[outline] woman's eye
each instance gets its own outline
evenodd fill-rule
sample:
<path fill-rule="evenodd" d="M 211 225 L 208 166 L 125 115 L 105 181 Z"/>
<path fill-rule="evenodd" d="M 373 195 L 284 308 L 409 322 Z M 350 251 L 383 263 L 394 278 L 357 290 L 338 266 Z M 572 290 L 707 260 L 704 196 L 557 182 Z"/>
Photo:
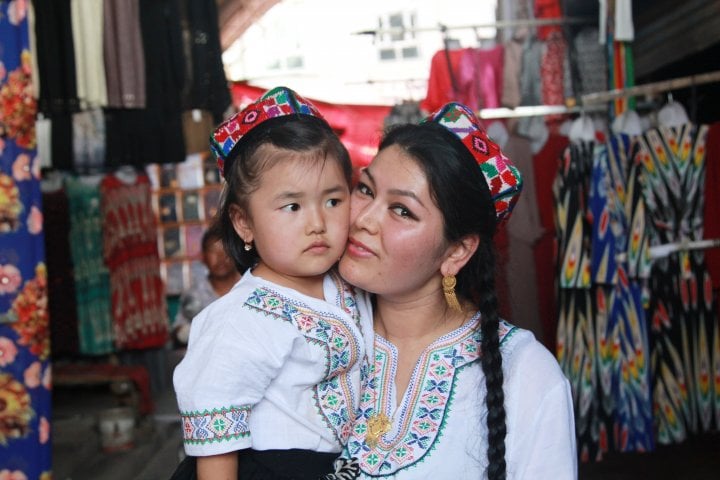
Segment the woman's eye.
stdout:
<path fill-rule="evenodd" d="M 416 218 L 410 210 L 405 207 L 400 205 L 398 205 L 390 207 L 391 212 L 392 211 L 397 215 L 401 217 L 414 219 Z"/>
<path fill-rule="evenodd" d="M 365 183 L 359 182 L 356 187 L 356 190 L 363 195 L 369 196 L 372 197 L 373 193 L 369 186 L 368 187 Z"/>
<path fill-rule="evenodd" d="M 326 202 L 326 206 L 329 207 L 335 207 L 340 204 L 342 200 L 337 198 L 332 198 L 334 199 L 328 199 Z"/>
<path fill-rule="evenodd" d="M 289 204 L 281 208 L 282 211 L 294 212 L 299 210 L 300 207 L 299 204 L 295 203 L 291 204 Z"/>

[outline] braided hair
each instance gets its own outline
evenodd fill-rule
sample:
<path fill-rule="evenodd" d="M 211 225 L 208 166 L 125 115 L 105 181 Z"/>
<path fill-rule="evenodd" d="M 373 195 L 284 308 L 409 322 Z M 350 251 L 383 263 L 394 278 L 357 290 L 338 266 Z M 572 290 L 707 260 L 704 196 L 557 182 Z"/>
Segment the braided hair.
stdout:
<path fill-rule="evenodd" d="M 495 232 L 497 223 L 495 210 L 485 178 L 473 157 L 456 135 L 437 123 L 428 122 L 418 125 L 400 125 L 389 130 L 380 144 L 380 150 L 393 145 L 401 147 L 423 170 L 428 180 L 431 196 L 444 216 L 444 236 L 450 242 L 455 242 L 470 234 L 478 234 L 480 238 L 478 249 L 457 275 L 457 294 L 476 305 L 481 314 L 481 366 L 486 380 L 487 431 L 487 458 L 488 462 L 487 475 L 489 480 L 506 479 L 505 445 L 506 427 L 506 416 L 504 404 L 502 357 L 500 353 L 498 331 L 499 325 L 498 304 L 494 279 L 495 256 L 492 238 Z"/>

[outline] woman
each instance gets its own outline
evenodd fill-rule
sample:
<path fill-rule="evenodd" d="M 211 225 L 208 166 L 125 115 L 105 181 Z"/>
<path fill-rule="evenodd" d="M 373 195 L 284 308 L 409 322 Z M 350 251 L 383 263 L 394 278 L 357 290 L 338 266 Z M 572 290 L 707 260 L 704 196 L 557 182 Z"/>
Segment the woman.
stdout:
<path fill-rule="evenodd" d="M 392 130 L 381 142 L 379 153 L 362 173 L 352 196 L 350 239 L 339 268 L 346 280 L 372 294 L 374 310 L 375 356 L 364 384 L 360 411 L 346 448 L 346 455 L 358 459 L 362 478 L 416 479 L 421 478 L 558 479 L 575 478 L 577 469 L 570 387 L 553 356 L 527 332 L 498 319 L 494 279 L 493 235 L 499 223 L 508 218 L 522 185 L 519 173 L 486 136 L 473 112 L 458 103 L 448 104 L 419 125 L 406 125 Z"/>

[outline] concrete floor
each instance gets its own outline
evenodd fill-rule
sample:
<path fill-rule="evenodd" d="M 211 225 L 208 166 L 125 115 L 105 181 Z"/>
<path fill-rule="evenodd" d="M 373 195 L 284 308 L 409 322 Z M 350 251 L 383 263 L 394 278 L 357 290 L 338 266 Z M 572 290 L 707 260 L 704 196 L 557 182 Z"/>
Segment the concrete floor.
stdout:
<path fill-rule="evenodd" d="M 99 428 L 98 416 L 103 410 L 117 406 L 116 399 L 107 391 L 96 388 L 79 388 L 59 389 L 54 392 L 53 407 L 54 411 L 52 443 L 53 465 L 53 479 L 59 480 L 162 480 L 170 477 L 180 458 L 182 435 L 174 394 L 171 387 L 155 396 L 156 413 L 138 419 L 134 428 L 132 447 L 128 449 L 108 452 L 103 447 L 103 438 Z"/>

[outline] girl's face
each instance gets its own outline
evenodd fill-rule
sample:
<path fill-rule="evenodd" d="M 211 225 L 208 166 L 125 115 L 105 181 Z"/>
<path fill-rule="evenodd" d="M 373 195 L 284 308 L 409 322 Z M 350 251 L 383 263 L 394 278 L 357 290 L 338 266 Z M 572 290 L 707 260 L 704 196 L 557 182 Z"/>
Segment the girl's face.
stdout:
<path fill-rule="evenodd" d="M 261 258 L 253 273 L 270 281 L 303 291 L 302 285 L 308 285 L 308 280 L 316 280 L 331 268 L 342 254 L 346 244 L 349 224 L 349 189 L 339 162 L 331 158 L 325 160 L 265 145 L 258 153 L 279 157 L 262 173 L 258 188 L 249 195 L 246 212 L 238 207 L 232 213 L 234 229 L 246 243 L 251 243 Z"/>
<path fill-rule="evenodd" d="M 351 224 L 348 245 L 339 265 L 341 275 L 350 283 L 370 292 L 400 301 L 409 301 L 429 295 L 437 295 L 441 280 L 440 267 L 449 254 L 450 249 L 443 233 L 443 216 L 431 197 L 427 179 L 421 167 L 398 146 L 390 146 L 380 152 L 369 166 L 363 170 L 351 197 Z"/>

